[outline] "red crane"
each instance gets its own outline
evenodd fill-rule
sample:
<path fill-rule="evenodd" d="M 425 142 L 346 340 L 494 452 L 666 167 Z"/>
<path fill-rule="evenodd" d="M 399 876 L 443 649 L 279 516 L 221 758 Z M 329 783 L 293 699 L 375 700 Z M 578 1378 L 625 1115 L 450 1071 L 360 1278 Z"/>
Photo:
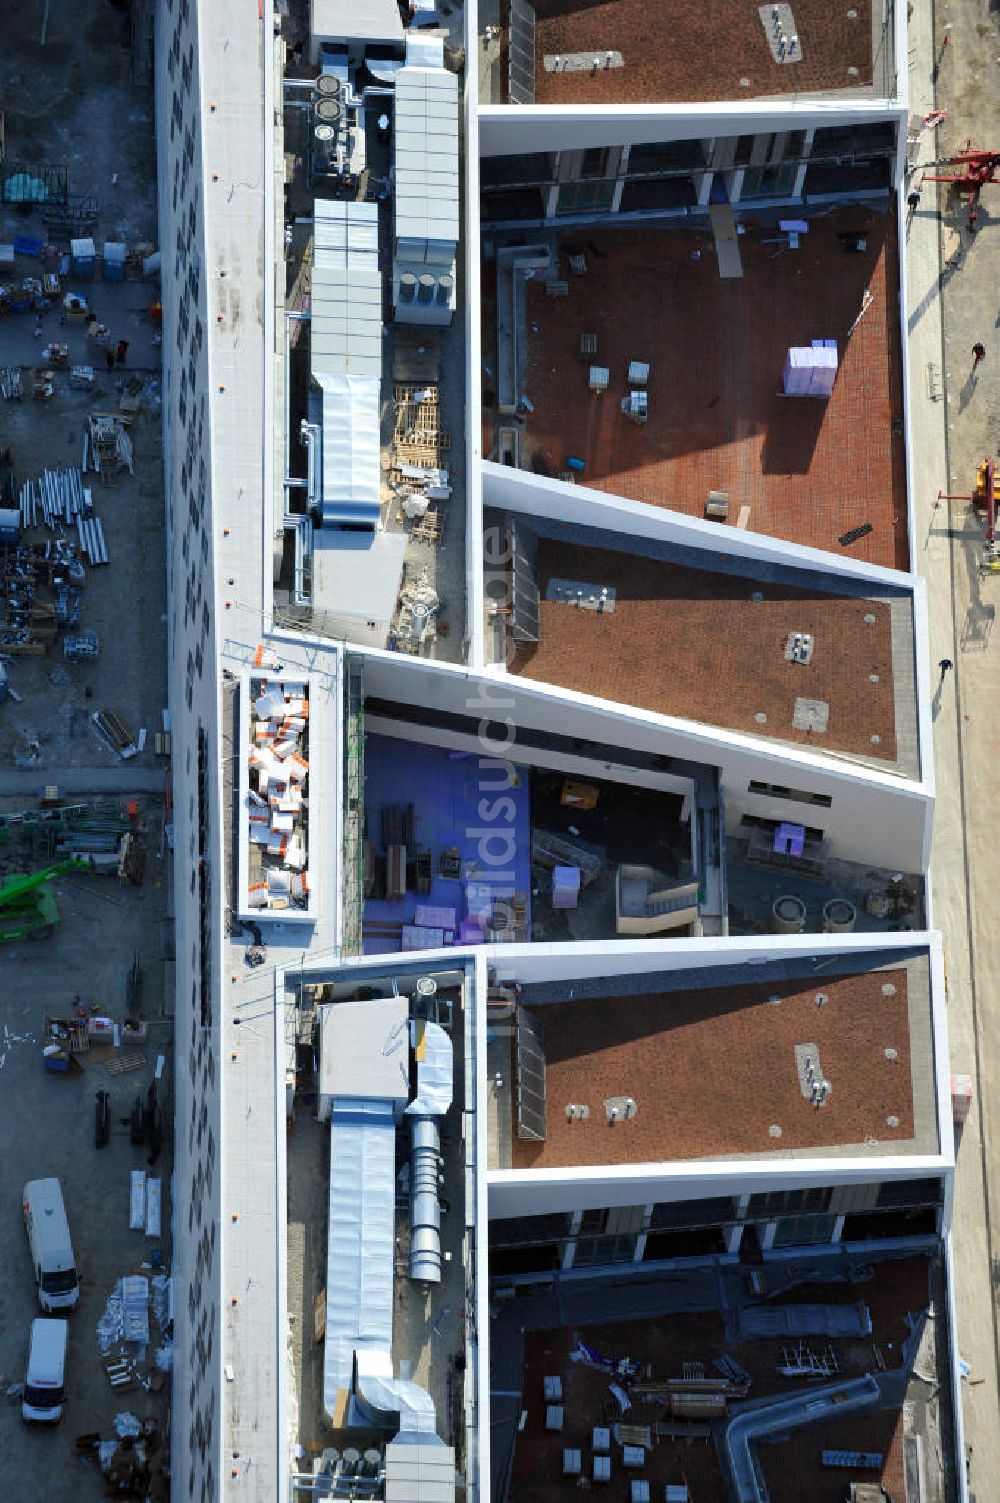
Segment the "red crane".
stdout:
<path fill-rule="evenodd" d="M 973 147 L 970 138 L 962 150 L 955 156 L 929 165 L 955 168 L 952 172 L 934 173 L 924 172 L 923 180 L 953 183 L 968 202 L 968 221 L 970 232 L 975 232 L 978 216 L 979 197 L 983 186 L 1000 182 L 1000 153 Z"/>

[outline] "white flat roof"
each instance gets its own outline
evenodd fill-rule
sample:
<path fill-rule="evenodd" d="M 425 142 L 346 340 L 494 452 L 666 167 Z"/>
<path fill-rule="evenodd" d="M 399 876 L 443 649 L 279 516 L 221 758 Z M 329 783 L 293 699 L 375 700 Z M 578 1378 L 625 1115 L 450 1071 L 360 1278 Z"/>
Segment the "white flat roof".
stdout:
<path fill-rule="evenodd" d="M 335 373 L 320 377 L 322 420 L 322 465 L 321 506 L 324 525 L 361 525 L 376 529 L 380 518 L 381 459 L 380 454 L 380 382 L 378 378 Z"/>
<path fill-rule="evenodd" d="M 378 264 L 378 208 L 376 204 L 317 201 L 314 206 L 314 261 L 311 291 L 311 366 L 314 380 L 331 375 L 352 375 L 380 379 L 382 371 L 382 278 Z"/>
<path fill-rule="evenodd" d="M 343 634 L 353 640 L 370 641 L 371 645 L 383 646 L 401 584 L 408 534 L 383 531 L 376 534 L 317 528 L 314 533 L 312 565 L 314 607 L 342 625 Z M 362 625 L 370 621 L 372 625 L 370 632 Z"/>
<path fill-rule="evenodd" d="M 379 999 L 328 1003 L 320 1007 L 320 1056 L 319 1087 L 321 1096 L 392 1101 L 405 1101 L 409 1095 L 409 1004 L 406 996 Z"/>
<path fill-rule="evenodd" d="M 457 243 L 459 235 L 458 130 L 458 97 L 456 76 L 443 68 L 406 66 L 399 71 L 396 80 L 395 160 L 395 232 L 397 239 L 427 240 Z"/>
<path fill-rule="evenodd" d="M 375 43 L 390 42 L 403 43 L 404 32 L 396 0 L 312 0 L 312 38 L 319 44 L 338 40 Z"/>

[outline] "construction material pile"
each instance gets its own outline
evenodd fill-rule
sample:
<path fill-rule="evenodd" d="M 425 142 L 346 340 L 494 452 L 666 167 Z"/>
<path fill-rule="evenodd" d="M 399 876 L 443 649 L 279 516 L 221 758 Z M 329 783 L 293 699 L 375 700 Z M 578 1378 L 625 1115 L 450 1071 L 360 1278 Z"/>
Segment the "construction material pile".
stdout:
<path fill-rule="evenodd" d="M 248 815 L 251 856 L 248 902 L 252 908 L 275 911 L 308 908 L 310 890 L 307 871 L 308 683 L 273 677 L 252 677 L 249 688 L 253 697 L 249 759 Z"/>
<path fill-rule="evenodd" d="M 133 446 L 124 421 L 119 415 L 94 413 L 90 416 L 84 442 L 83 466 L 84 472 L 92 469 L 106 479 L 113 478 L 126 469 L 133 474 Z"/>
<path fill-rule="evenodd" d="M 44 471 L 37 480 L 24 482 L 19 495 L 21 528 L 44 527 L 60 530 L 66 524 L 75 523 L 80 551 L 92 566 L 109 563 L 109 557 L 101 520 L 94 515 L 92 491 L 84 486 L 81 472 L 77 467 Z"/>
<path fill-rule="evenodd" d="M 0 650 L 14 654 L 42 655 L 55 641 L 59 627 L 74 627 L 79 620 L 84 570 L 73 545 L 64 538 L 58 537 L 41 543 L 0 547 L 0 627 L 5 630 Z"/>

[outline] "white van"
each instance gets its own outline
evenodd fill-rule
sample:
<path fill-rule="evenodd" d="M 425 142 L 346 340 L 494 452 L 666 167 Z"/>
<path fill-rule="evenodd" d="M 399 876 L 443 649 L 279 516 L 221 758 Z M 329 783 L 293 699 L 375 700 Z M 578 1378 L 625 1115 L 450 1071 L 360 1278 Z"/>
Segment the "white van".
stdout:
<path fill-rule="evenodd" d="M 22 1207 L 40 1306 L 46 1312 L 75 1308 L 79 1300 L 79 1283 L 60 1183 L 56 1177 L 29 1181 L 24 1187 Z"/>
<path fill-rule="evenodd" d="M 24 1422 L 56 1423 L 61 1419 L 65 1397 L 65 1372 L 68 1337 L 68 1323 L 65 1319 L 37 1318 L 32 1322 L 21 1412 Z"/>

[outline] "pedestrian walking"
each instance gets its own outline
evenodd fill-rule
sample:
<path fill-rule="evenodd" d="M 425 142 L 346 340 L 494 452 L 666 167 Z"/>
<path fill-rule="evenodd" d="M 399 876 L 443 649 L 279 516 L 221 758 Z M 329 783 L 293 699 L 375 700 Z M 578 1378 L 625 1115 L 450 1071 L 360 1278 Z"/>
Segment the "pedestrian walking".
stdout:
<path fill-rule="evenodd" d="M 986 352 L 985 346 L 980 342 L 974 344 L 972 351 L 973 357 L 973 369 L 974 371 L 985 358 Z"/>
<path fill-rule="evenodd" d="M 939 687 L 943 682 L 947 672 L 953 669 L 954 665 L 953 661 L 945 657 L 940 660 L 939 664 L 940 674 Z"/>
<path fill-rule="evenodd" d="M 116 353 L 117 357 L 117 363 L 123 367 L 126 362 L 126 357 L 129 346 L 128 340 L 122 339 L 118 341 Z"/>
<path fill-rule="evenodd" d="M 109 348 L 105 350 L 106 367 L 109 373 L 113 371 L 115 367 L 115 357 L 113 351 Z"/>

